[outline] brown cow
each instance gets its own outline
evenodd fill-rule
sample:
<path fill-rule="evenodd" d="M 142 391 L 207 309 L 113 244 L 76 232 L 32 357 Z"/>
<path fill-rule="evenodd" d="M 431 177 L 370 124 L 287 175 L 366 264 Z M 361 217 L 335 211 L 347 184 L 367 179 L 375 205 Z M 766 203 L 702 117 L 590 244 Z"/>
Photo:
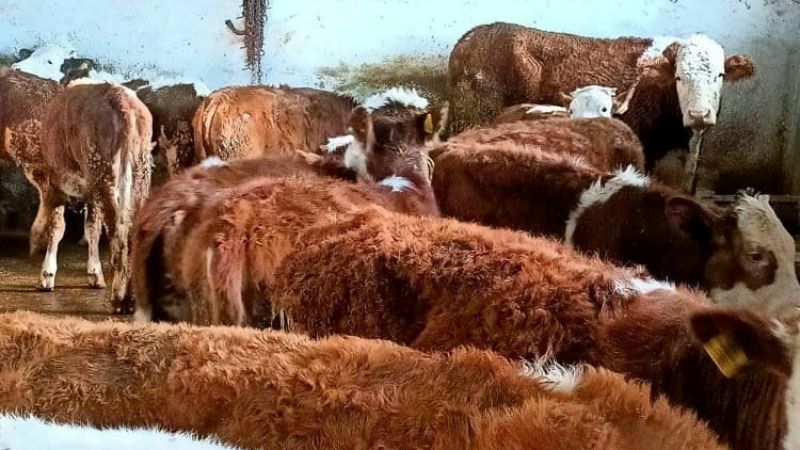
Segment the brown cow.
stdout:
<path fill-rule="evenodd" d="M 726 304 L 760 306 L 773 311 L 800 302 L 800 288 L 794 268 L 795 244 L 765 199 L 743 195 L 734 211 L 707 207 L 673 189 L 651 181 L 631 168 L 608 173 L 577 163 L 571 158 L 508 144 L 467 146 L 448 143 L 434 150 L 432 156 L 436 163 L 433 184 L 439 206 L 443 214 L 457 219 L 516 229 L 561 239 L 583 251 L 597 253 L 603 257 L 622 264 L 643 264 L 656 278 L 705 287 L 716 301 Z"/>
<path fill-rule="evenodd" d="M 306 88 L 293 89 L 288 87 L 245 86 L 223 88 L 212 93 L 203 101 L 194 116 L 193 124 L 196 158 L 199 162 L 210 156 L 217 156 L 224 160 L 255 158 L 273 153 L 291 153 L 296 149 L 316 152 L 328 137 L 341 135 L 346 132 L 348 116 L 358 104 L 354 99 L 329 92 Z"/>
<path fill-rule="evenodd" d="M 181 225 L 166 234 L 176 236 L 159 244 L 170 246 L 169 241 L 196 243 L 190 246 L 174 245 L 180 252 L 164 260 L 165 269 L 147 270 L 147 254 L 159 249 L 145 241 L 146 235 L 164 227 L 164 212 L 191 209 L 195 198 L 203 198 L 208 187 L 192 182 L 177 181 L 167 190 L 154 196 L 144 209 L 140 223 L 142 245 L 137 244 L 137 267 L 148 272 L 137 276 L 137 286 L 151 294 L 143 295 L 137 309 L 137 319 L 185 320 L 200 323 L 242 323 L 271 322 L 274 314 L 260 298 L 261 285 L 269 279 L 269 269 L 280 261 L 284 252 L 298 243 L 293 238 L 305 228 L 341 212 L 374 204 L 412 214 L 438 214 L 429 179 L 429 166 L 424 145 L 440 132 L 446 120 L 447 106 L 426 111 L 390 102 L 371 113 L 364 107 L 357 108 L 352 115 L 350 128 L 355 139 L 347 150 L 344 162 L 367 181 L 361 186 L 321 179 L 258 179 L 245 183 L 229 192 L 216 196 L 216 200 L 205 203 L 203 209 L 195 208 L 189 225 Z M 187 301 L 160 298 L 159 291 L 165 291 Z M 263 242 L 260 246 L 239 248 L 244 241 Z M 166 315 L 158 312 L 167 309 L 174 310 Z M 259 205 L 247 212 L 253 201 Z M 208 266 L 212 259 L 218 261 L 214 267 Z M 169 284 L 169 289 L 160 289 L 159 285 Z M 266 225 L 276 221 L 274 228 Z"/>
<path fill-rule="evenodd" d="M 589 165 L 603 171 L 609 171 L 630 165 L 641 171 L 645 164 L 642 147 L 637 137 L 625 123 L 616 119 L 608 118 L 578 119 L 562 118 L 555 118 L 546 120 L 527 120 L 495 125 L 489 128 L 473 128 L 448 139 L 448 143 L 465 144 L 463 145 L 512 143 L 525 145 L 551 153 L 577 156 Z"/>
<path fill-rule="evenodd" d="M 594 84 L 616 88 L 620 92 L 634 90 L 628 97 L 630 101 L 618 112 L 643 142 L 649 170 L 666 151 L 676 148 L 688 148 L 690 133 L 685 127 L 702 128 L 715 124 L 719 107 L 723 81 L 734 81 L 753 76 L 755 64 L 746 56 L 738 55 L 725 58 L 724 49 L 716 42 L 705 35 L 693 35 L 685 39 L 667 38 L 646 39 L 640 38 L 599 39 L 544 31 L 506 23 L 495 23 L 476 27 L 462 37 L 451 52 L 449 63 L 449 82 L 454 105 L 453 130 L 458 131 L 475 124 L 488 124 L 504 107 L 519 103 L 555 103 L 560 94 L 582 86 Z"/>
<path fill-rule="evenodd" d="M 152 119 L 150 113 L 132 91 L 120 85 L 90 82 L 74 82 L 50 103 L 42 135 L 42 158 L 39 164 L 46 174 L 46 182 L 37 186 L 40 192 L 39 212 L 31 230 L 31 241 L 34 247 L 45 244 L 47 249 L 40 279 L 40 288 L 47 290 L 53 290 L 57 266 L 56 258 L 58 246 L 64 232 L 63 206 L 70 197 L 85 200 L 87 206 L 86 235 L 89 246 L 88 272 L 91 286 L 105 287 L 99 255 L 99 242 L 102 224 L 106 225 L 111 241 L 112 265 L 114 273 L 110 295 L 112 308 L 121 313 L 128 298 L 128 281 L 130 276 L 128 239 L 134 212 L 149 193 L 150 180 Z"/>
<path fill-rule="evenodd" d="M 268 294 L 271 301 L 291 316 L 291 329 L 315 336 L 342 334 L 389 339 L 426 351 L 450 349 L 464 345 L 490 349 L 510 358 L 534 358 L 548 355 L 565 364 L 582 361 L 653 383 L 656 392 L 683 406 L 692 408 L 735 449 L 778 448 L 787 433 L 787 421 L 800 415 L 796 388 L 800 359 L 794 359 L 797 337 L 787 338 L 785 328 L 773 328 L 773 322 L 753 311 L 715 310 L 703 296 L 579 254 L 555 242 L 518 232 L 491 229 L 440 218 L 412 217 L 375 209 L 342 215 L 322 226 L 309 229 L 298 237 L 304 245 L 293 250 L 276 270 Z M 718 359 L 728 354 L 735 364 L 726 364 L 726 374 L 739 376 L 728 380 L 707 356 L 702 343 L 723 344 L 723 354 L 712 349 Z M 703 329 L 699 340 L 694 337 L 700 325 Z"/>
<path fill-rule="evenodd" d="M 449 354 L 426 354 L 386 342 L 339 336 L 317 341 L 300 336 L 236 328 L 196 328 L 162 325 L 143 327 L 107 322 L 99 325 L 75 318 L 57 319 L 26 313 L 0 315 L 0 409 L 60 421 L 85 423 L 98 427 L 159 427 L 214 437 L 244 449 L 316 450 L 321 449 L 470 450 L 723 450 L 716 437 L 691 412 L 671 407 L 664 399 L 652 399 L 648 386 L 627 382 L 618 374 L 582 366 L 571 368 L 511 362 L 490 352 L 461 348 Z"/>

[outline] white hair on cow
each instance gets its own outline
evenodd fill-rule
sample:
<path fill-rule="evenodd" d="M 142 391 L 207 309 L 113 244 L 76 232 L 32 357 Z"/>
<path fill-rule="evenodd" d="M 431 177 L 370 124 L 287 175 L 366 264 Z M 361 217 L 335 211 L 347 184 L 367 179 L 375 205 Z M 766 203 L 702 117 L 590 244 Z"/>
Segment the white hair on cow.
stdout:
<path fill-rule="evenodd" d="M 418 94 L 417 89 L 409 89 L 402 87 L 395 87 L 374 95 L 364 100 L 363 105 L 369 111 L 375 110 L 395 103 L 403 106 L 421 109 L 426 109 L 429 104 L 428 100 Z"/>
<path fill-rule="evenodd" d="M 224 161 L 220 158 L 215 155 L 207 158 L 203 160 L 200 164 L 201 167 L 207 169 L 219 167 L 223 167 L 228 165 L 228 163 Z"/>
<path fill-rule="evenodd" d="M 569 106 L 571 118 L 595 118 L 604 117 L 608 118 L 612 117 L 613 109 L 613 101 L 616 94 L 616 88 L 594 85 L 589 85 L 577 89 L 571 93 L 572 99 Z"/>
<path fill-rule="evenodd" d="M 0 418 L 0 448 L 12 450 L 30 450 L 49 449 L 72 450 L 137 450 L 146 448 L 180 450 L 235 450 L 230 446 L 221 444 L 212 439 L 199 439 L 188 434 L 168 432 L 156 429 L 107 428 L 102 429 L 80 424 L 59 424 L 32 417 L 20 417 L 3 414 Z"/>
<path fill-rule="evenodd" d="M 362 143 L 354 138 L 351 144 L 347 146 L 343 158 L 345 167 L 354 171 L 363 178 L 367 178 L 368 176 L 366 161 L 366 154 Z"/>
<path fill-rule="evenodd" d="M 796 246 L 794 240 L 785 228 L 769 203 L 769 195 L 751 195 L 740 193 L 734 208 L 737 220 L 737 225 L 742 237 L 744 248 L 749 252 L 756 254 L 763 252 L 770 252 L 774 255 L 776 264 L 774 282 L 757 288 L 754 292 L 741 282 L 726 290 L 719 288 L 712 289 L 711 295 L 714 300 L 723 304 L 735 306 L 760 306 L 777 313 L 787 307 L 800 306 L 800 284 L 797 279 L 795 267 Z"/>
<path fill-rule="evenodd" d="M 142 86 L 140 89 L 148 86 L 154 91 L 163 87 L 173 86 L 183 84 L 193 85 L 197 96 L 206 97 L 212 92 L 203 81 L 196 79 L 177 76 L 175 77 L 171 77 L 159 75 L 149 80 L 147 85 Z"/>
<path fill-rule="evenodd" d="M 67 88 L 78 86 L 87 85 L 93 85 L 106 84 L 110 82 L 101 80 L 89 78 L 83 78 L 78 78 L 71 81 L 67 84 Z"/>
<path fill-rule="evenodd" d="M 604 203 L 618 192 L 625 187 L 644 187 L 648 186 L 650 182 L 649 178 L 638 172 L 634 166 L 630 165 L 624 169 L 615 171 L 614 176 L 603 183 L 601 177 L 581 194 L 577 206 L 570 214 L 566 225 L 565 234 L 565 242 L 568 246 L 572 246 L 573 237 L 576 229 L 578 221 L 583 213 L 589 208 L 595 205 Z"/>
<path fill-rule="evenodd" d="M 653 279 L 655 278 L 643 278 L 635 277 L 633 278 L 617 280 L 614 283 L 614 292 L 625 297 L 632 297 L 637 295 L 646 294 L 659 291 L 675 291 L 676 287 L 674 283 Z"/>
<path fill-rule="evenodd" d="M 328 153 L 334 153 L 342 149 L 345 149 L 354 142 L 355 138 L 352 134 L 345 135 L 328 138 L 325 148 Z"/>
<path fill-rule="evenodd" d="M 391 188 L 392 192 L 402 192 L 413 187 L 413 183 L 407 178 L 394 175 L 392 175 L 380 181 L 378 184 Z"/>
<path fill-rule="evenodd" d="M 12 68 L 18 70 L 35 75 L 41 78 L 48 79 L 55 81 L 60 81 L 64 75 L 61 71 L 61 66 L 67 58 L 75 57 L 76 53 L 71 44 L 65 43 L 61 44 L 49 43 L 36 48 L 29 57 L 12 65 Z"/>
<path fill-rule="evenodd" d="M 537 104 L 530 107 L 526 112 L 526 114 L 551 114 L 563 112 L 566 113 L 568 110 L 562 106 L 554 105 Z"/>
<path fill-rule="evenodd" d="M 566 366 L 561 365 L 547 357 L 533 361 L 527 361 L 523 364 L 522 375 L 532 378 L 541 383 L 544 388 L 552 392 L 565 393 L 571 393 L 581 382 L 584 374 L 582 366 L 578 365 Z"/>

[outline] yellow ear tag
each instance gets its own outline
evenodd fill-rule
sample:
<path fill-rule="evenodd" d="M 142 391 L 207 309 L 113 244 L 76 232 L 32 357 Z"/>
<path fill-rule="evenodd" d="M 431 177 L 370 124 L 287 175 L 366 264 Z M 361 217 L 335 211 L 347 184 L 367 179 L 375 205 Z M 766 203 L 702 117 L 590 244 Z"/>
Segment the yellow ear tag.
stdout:
<path fill-rule="evenodd" d="M 429 112 L 426 116 L 424 124 L 424 131 L 428 134 L 433 134 L 433 123 L 432 116 Z"/>
<path fill-rule="evenodd" d="M 719 334 L 703 344 L 705 350 L 723 375 L 727 378 L 731 378 L 737 374 L 748 362 L 748 357 L 744 352 L 733 340 L 728 334 Z"/>

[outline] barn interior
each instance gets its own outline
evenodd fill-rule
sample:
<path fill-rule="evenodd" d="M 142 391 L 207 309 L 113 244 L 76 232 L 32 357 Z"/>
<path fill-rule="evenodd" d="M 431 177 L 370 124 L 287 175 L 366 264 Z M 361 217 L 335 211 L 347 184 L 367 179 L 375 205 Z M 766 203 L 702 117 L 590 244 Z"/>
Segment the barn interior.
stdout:
<path fill-rule="evenodd" d="M 723 84 L 717 121 L 677 155 L 667 155 L 662 167 L 694 180 L 687 192 L 685 177 L 675 183 L 686 195 L 703 203 L 728 207 L 736 204 L 742 193 L 769 195 L 769 202 L 788 233 L 798 242 L 800 233 L 800 0 L 613 0 L 595 1 L 575 0 L 329 0 L 321 1 L 253 0 L 139 1 L 133 8 L 129 2 L 101 0 L 27 2 L 0 0 L 0 68 L 35 58 L 37 49 L 54 48 L 68 56 L 55 74 L 82 73 L 103 74 L 103 81 L 159 80 L 162 86 L 191 80 L 198 96 L 191 113 L 208 94 L 232 86 L 260 85 L 318 89 L 352 97 L 358 103 L 397 85 L 413 89 L 435 106 L 448 101 L 451 108 L 462 99 L 447 76 L 450 53 L 468 31 L 481 25 L 506 22 L 546 31 L 594 38 L 643 37 L 681 37 L 702 33 L 718 41 L 727 55 L 746 54 L 755 64 L 755 75 L 740 81 Z M 85 203 L 79 198 L 71 198 L 66 208 L 66 232 L 58 253 L 58 280 L 54 289 L 41 290 L 40 273 L 44 252 L 29 252 L 29 234 L 39 209 L 40 195 L 9 148 L 12 138 L 6 133 L 0 147 L 0 313 L 24 310 L 60 317 L 76 316 L 95 321 L 131 322 L 131 314 L 115 314 L 108 300 L 111 283 L 111 237 L 101 237 L 101 258 L 108 288 L 91 290 L 86 283 Z M 165 153 L 153 153 L 153 192 L 175 174 L 167 166 Z M 686 175 L 687 159 L 692 151 L 699 151 L 696 173 Z M 184 130 L 184 143 L 193 152 L 192 130 Z M 0 93 L 0 126 L 4 126 L 2 108 L 11 108 Z M 182 170 L 201 162 L 192 152 Z M 794 271 L 800 270 L 800 250 L 795 246 Z M 151 138 L 156 146 L 159 138 L 157 129 Z M 0 420 L 0 445 L 4 437 Z"/>

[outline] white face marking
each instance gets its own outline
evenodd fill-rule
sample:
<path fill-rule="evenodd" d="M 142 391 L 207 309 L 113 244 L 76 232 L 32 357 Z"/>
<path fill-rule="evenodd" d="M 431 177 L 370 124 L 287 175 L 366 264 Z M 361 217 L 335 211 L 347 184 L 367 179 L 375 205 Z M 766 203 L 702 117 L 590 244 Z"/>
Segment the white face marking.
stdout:
<path fill-rule="evenodd" d="M 570 393 L 580 384 L 583 377 L 583 369 L 579 366 L 563 366 L 554 362 L 548 362 L 543 359 L 524 363 L 522 374 L 535 379 L 541 383 L 545 388 L 552 392 L 565 393 Z"/>
<path fill-rule="evenodd" d="M 210 156 L 202 161 L 200 164 L 201 167 L 207 169 L 219 167 L 224 167 L 228 165 L 228 163 L 222 160 L 217 156 Z"/>
<path fill-rule="evenodd" d="M 408 89 L 401 87 L 395 87 L 374 95 L 368 98 L 363 102 L 363 106 L 369 111 L 375 110 L 392 103 L 398 103 L 404 106 L 422 109 L 427 109 L 429 103 L 427 99 L 421 97 L 415 89 Z"/>
<path fill-rule="evenodd" d="M 674 292 L 676 288 L 673 283 L 661 281 L 651 278 L 632 278 L 630 279 L 617 280 L 614 284 L 614 291 L 622 296 L 627 298 L 643 294 L 648 294 L 653 292 L 665 290 Z"/>
<path fill-rule="evenodd" d="M 742 235 L 746 251 L 760 249 L 772 252 L 776 259 L 777 265 L 774 283 L 759 288 L 754 291 L 747 288 L 744 283 L 737 283 L 731 290 L 712 289 L 711 296 L 718 303 L 735 306 L 752 306 L 764 308 L 771 312 L 778 312 L 787 307 L 800 305 L 800 284 L 797 279 L 795 268 L 795 241 L 782 224 L 770 205 L 768 196 L 756 196 L 742 195 L 735 206 L 738 227 Z"/>
<path fill-rule="evenodd" d="M 363 178 L 367 178 L 368 174 L 366 164 L 366 156 L 363 145 L 362 143 L 355 139 L 347 148 L 344 155 L 344 166 L 354 171 Z"/>
<path fill-rule="evenodd" d="M 4 414 L 0 416 L 0 449 L 29 450 L 49 448 L 56 448 L 64 450 L 98 450 L 112 448 L 116 450 L 132 450 L 146 448 L 167 448 L 177 450 L 233 450 L 235 448 L 220 444 L 210 439 L 198 439 L 186 434 L 179 434 L 153 429 L 108 428 L 104 429 L 94 428 L 90 426 L 73 424 L 56 424 L 33 417 L 17 417 Z"/>
<path fill-rule="evenodd" d="M 592 85 L 580 88 L 571 93 L 572 99 L 569 107 L 571 118 L 597 118 L 604 117 L 608 118 L 612 117 L 613 109 L 613 101 L 616 93 L 616 89 L 602 86 Z"/>
<path fill-rule="evenodd" d="M 339 136 L 329 138 L 325 147 L 328 153 L 334 153 L 340 150 L 345 148 L 350 145 L 354 142 L 355 138 L 351 133 L 347 135 Z"/>
<path fill-rule="evenodd" d="M 392 192 L 402 192 L 408 189 L 413 188 L 413 183 L 406 178 L 393 175 L 380 181 L 378 184 L 389 187 L 391 188 Z"/>
<path fill-rule="evenodd" d="M 61 66 L 67 58 L 75 57 L 75 51 L 67 46 L 61 46 L 54 44 L 46 44 L 36 49 L 27 59 L 12 65 L 12 68 L 35 75 L 41 78 L 48 79 L 55 81 L 60 81 L 64 75 L 61 71 Z"/>
<path fill-rule="evenodd" d="M 581 194 L 576 208 L 571 212 L 566 225 L 565 236 L 565 241 L 568 246 L 572 245 L 573 237 L 579 220 L 582 214 L 589 208 L 595 205 L 604 203 L 623 188 L 627 186 L 638 187 L 642 188 L 648 186 L 650 182 L 649 178 L 639 173 L 634 167 L 629 165 L 623 170 L 618 170 L 614 173 L 614 177 L 610 179 L 604 184 L 599 179 Z"/>
<path fill-rule="evenodd" d="M 720 45 L 709 37 L 697 34 L 682 41 L 676 57 L 676 80 L 677 90 L 685 126 L 692 126 L 696 124 L 709 125 L 714 125 L 720 105 L 721 92 L 724 80 L 725 64 L 724 51 Z"/>

